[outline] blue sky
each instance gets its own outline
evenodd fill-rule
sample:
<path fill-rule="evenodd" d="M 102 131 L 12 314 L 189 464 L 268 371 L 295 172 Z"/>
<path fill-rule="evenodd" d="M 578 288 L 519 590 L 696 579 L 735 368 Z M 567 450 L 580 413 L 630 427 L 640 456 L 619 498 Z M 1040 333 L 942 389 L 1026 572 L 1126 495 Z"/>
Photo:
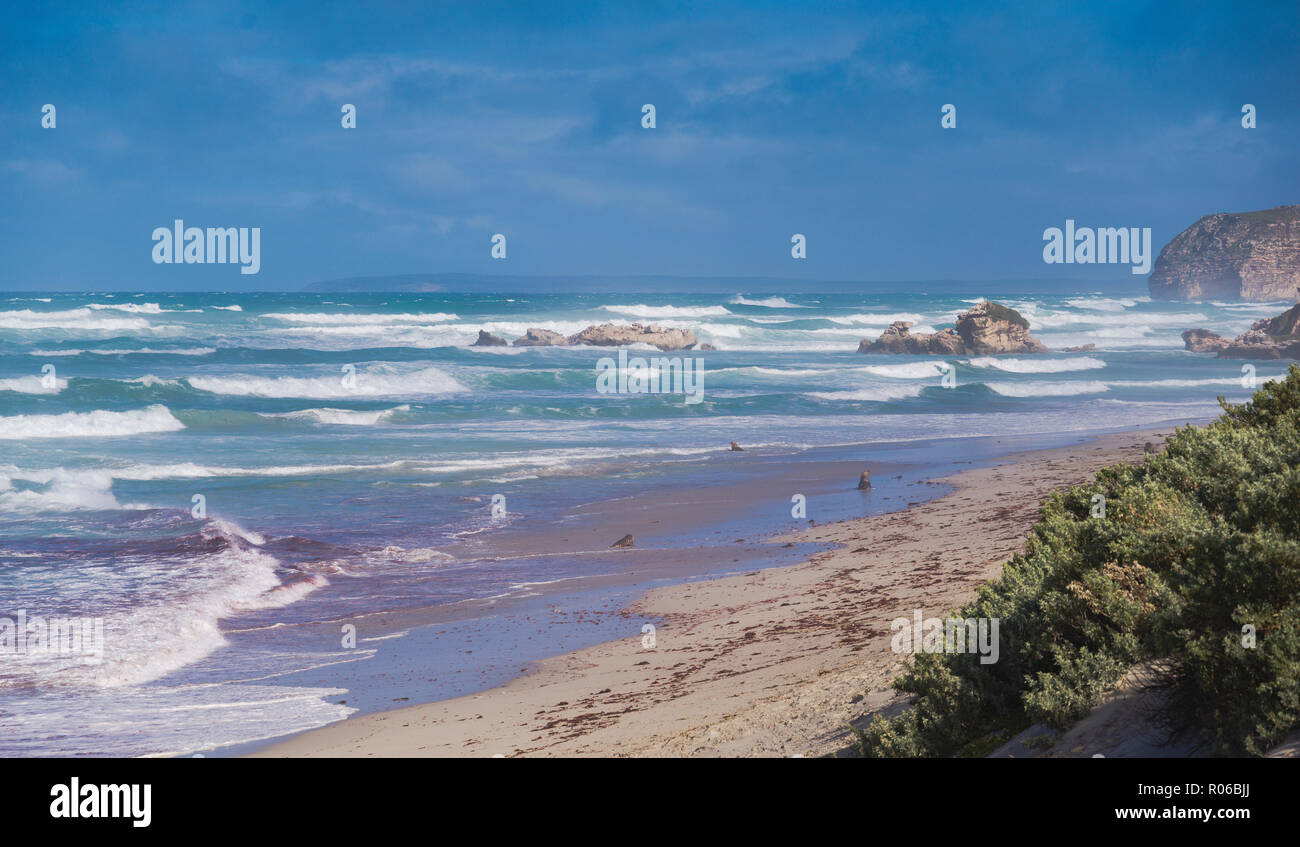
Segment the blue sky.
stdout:
<path fill-rule="evenodd" d="M 1073 217 L 1080 225 L 1152 227 L 1157 248 L 1203 214 L 1300 203 L 1300 62 L 1296 47 L 1300 4 L 1158 3 L 943 4 L 432 3 L 278 4 L 183 3 L 17 8 L 0 11 L 0 289 L 292 289 L 319 280 L 363 275 L 453 272 L 534 275 L 731 275 L 843 280 L 1053 278 L 1142 283 L 1124 266 L 1046 266 L 1041 259 L 1042 231 Z M 261 226 L 261 273 L 242 277 L 235 265 L 154 265 L 150 235 L 179 217 L 194 226 Z M 499 231 L 508 237 L 508 259 L 490 259 L 490 237 Z M 790 235 L 807 235 L 808 259 L 790 258 Z M 1242 103 L 1258 107 L 1258 128 L 1240 127 Z M 957 105 L 957 129 L 940 128 L 940 107 Z M 339 126 L 343 103 L 357 105 L 357 129 Z M 57 128 L 39 126 L 45 102 L 57 106 Z M 640 127 L 644 103 L 656 105 L 657 128 Z"/>

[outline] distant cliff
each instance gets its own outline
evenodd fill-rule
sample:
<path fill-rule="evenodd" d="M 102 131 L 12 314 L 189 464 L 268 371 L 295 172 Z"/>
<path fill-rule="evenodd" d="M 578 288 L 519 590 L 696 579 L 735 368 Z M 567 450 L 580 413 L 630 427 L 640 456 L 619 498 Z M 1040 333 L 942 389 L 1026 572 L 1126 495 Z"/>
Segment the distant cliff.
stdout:
<path fill-rule="evenodd" d="M 1157 258 L 1148 282 L 1150 295 L 1155 299 L 1176 300 L 1222 299 L 1227 300 L 1295 300 L 1300 282 L 1300 204 L 1239 214 L 1221 213 L 1203 217 L 1168 243 Z"/>

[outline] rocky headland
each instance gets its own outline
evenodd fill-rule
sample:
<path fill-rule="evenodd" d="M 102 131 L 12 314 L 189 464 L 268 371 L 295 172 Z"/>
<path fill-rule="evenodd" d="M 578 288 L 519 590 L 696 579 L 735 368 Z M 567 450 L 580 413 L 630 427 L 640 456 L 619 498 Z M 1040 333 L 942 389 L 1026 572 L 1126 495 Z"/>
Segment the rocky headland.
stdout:
<path fill-rule="evenodd" d="M 1148 280 L 1149 293 L 1153 299 L 1174 300 L 1203 300 L 1207 299 L 1261 301 L 1295 298 L 1300 284 L 1300 205 L 1289 205 L 1255 212 L 1214 214 L 1203 217 L 1172 240 L 1160 251 Z"/>

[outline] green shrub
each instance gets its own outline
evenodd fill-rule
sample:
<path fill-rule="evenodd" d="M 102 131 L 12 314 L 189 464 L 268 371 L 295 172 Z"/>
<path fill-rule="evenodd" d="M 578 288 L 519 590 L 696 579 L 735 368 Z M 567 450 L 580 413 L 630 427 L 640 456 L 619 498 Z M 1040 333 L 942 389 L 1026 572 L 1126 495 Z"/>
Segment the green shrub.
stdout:
<path fill-rule="evenodd" d="M 1018 311 L 991 301 L 986 301 L 983 305 L 988 315 L 993 318 L 999 320 L 1008 321 L 1027 329 L 1029 328 L 1029 322 Z"/>
<path fill-rule="evenodd" d="M 1160 659 L 1170 694 L 1167 717 L 1173 730 L 1194 732 L 1220 754 L 1261 754 L 1300 725 L 1300 368 L 1293 364 L 1284 380 L 1266 384 L 1243 406 L 1220 403 L 1225 413 L 1206 427 L 1178 428 L 1163 452 L 1138 465 L 1116 465 L 1097 472 L 1094 483 L 1056 492 L 1046 498 L 1026 546 L 957 616 L 1000 618 L 1000 660 L 984 666 L 973 653 L 921 654 L 893 685 L 915 697 L 910 709 L 890 719 L 878 718 L 858 737 L 862 753 L 872 756 L 983 755 L 991 741 L 1037 722 L 1064 729 L 1088 713 L 1136 661 Z M 1105 495 L 1105 518 L 1090 516 L 1093 495 Z M 1243 645 L 1245 626 L 1254 627 L 1255 646 Z"/>

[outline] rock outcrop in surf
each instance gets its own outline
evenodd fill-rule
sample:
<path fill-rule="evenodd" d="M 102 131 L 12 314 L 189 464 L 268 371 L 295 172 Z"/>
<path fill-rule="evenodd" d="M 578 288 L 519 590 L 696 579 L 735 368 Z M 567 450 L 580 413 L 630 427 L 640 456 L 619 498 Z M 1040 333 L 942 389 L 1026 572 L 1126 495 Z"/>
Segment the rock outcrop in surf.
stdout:
<path fill-rule="evenodd" d="M 608 323 L 590 326 L 575 334 L 567 337 L 548 329 L 529 328 L 524 335 L 514 341 L 514 346 L 567 346 L 580 345 L 603 346 L 623 346 L 641 343 L 653 346 L 663 351 L 689 350 L 696 347 L 698 340 L 693 330 L 664 327 L 654 324 L 645 325 L 638 323 L 623 325 Z"/>
<path fill-rule="evenodd" d="M 1256 321 L 1249 330 L 1231 340 L 1204 329 L 1192 329 L 1182 333 L 1186 349 L 1195 352 L 1216 352 L 1218 358 L 1241 359 L 1300 359 L 1300 302 L 1280 315 Z"/>
<path fill-rule="evenodd" d="M 470 346 L 489 346 L 493 347 L 500 346 L 507 346 L 508 342 L 504 339 L 485 330 L 479 330 L 478 339 Z"/>
<path fill-rule="evenodd" d="M 597 346 L 623 346 L 638 343 L 645 343 L 664 351 L 671 351 L 689 349 L 697 345 L 697 338 L 692 330 L 661 327 L 654 324 L 646 325 L 635 323 L 629 326 L 608 323 L 595 326 L 591 326 L 568 338 L 570 344 L 583 344 Z"/>
<path fill-rule="evenodd" d="M 566 346 L 568 342 L 567 338 L 560 333 L 545 329 L 529 328 L 524 335 L 514 341 L 512 345 L 521 347 L 528 346 Z"/>
<path fill-rule="evenodd" d="M 874 341 L 862 340 L 857 350 L 861 353 L 929 354 L 940 355 L 995 355 L 1007 353 L 1048 353 L 1048 348 L 1030 335 L 1028 321 L 1015 310 L 990 301 L 984 301 L 957 316 L 955 327 L 930 334 L 910 334 L 911 321 L 895 321 Z"/>

